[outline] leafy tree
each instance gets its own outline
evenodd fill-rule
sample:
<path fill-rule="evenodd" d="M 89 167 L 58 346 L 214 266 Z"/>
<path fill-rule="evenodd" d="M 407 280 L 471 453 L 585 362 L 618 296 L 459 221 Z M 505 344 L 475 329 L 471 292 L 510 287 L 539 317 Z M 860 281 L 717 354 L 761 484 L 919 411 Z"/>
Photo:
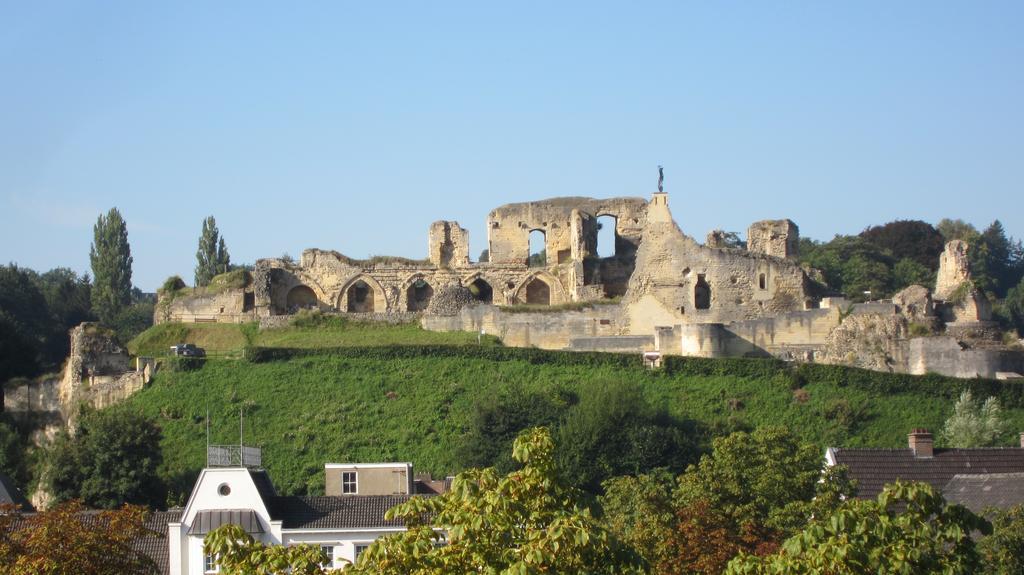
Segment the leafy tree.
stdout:
<path fill-rule="evenodd" d="M 1018 504 L 1008 509 L 994 511 L 992 518 L 993 533 L 979 542 L 978 549 L 983 559 L 985 573 L 1016 574 L 1024 573 L 1024 505 Z"/>
<path fill-rule="evenodd" d="M 56 268 L 35 277 L 35 281 L 45 300 L 51 317 L 49 334 L 44 352 L 47 365 L 58 365 L 66 358 L 70 350 L 69 330 L 83 322 L 96 320 L 91 308 L 91 296 L 92 286 L 90 277 L 86 274 L 82 276 L 67 268 Z"/>
<path fill-rule="evenodd" d="M 713 451 L 680 477 L 674 498 L 677 517 L 658 559 L 658 572 L 666 574 L 701 573 L 720 573 L 731 558 L 742 552 L 760 554 L 772 552 L 782 540 L 802 527 L 810 517 L 827 514 L 837 507 L 843 498 L 852 495 L 852 486 L 842 469 L 831 468 L 822 476 L 822 456 L 815 445 L 800 443 L 793 433 L 782 427 L 765 427 L 751 433 L 739 432 L 713 440 Z"/>
<path fill-rule="evenodd" d="M 489 262 L 489 249 L 486 249 L 482 250 L 479 256 L 478 261 L 480 263 L 484 263 Z"/>
<path fill-rule="evenodd" d="M 218 557 L 219 574 L 228 575 L 275 575 L 279 574 L 304 575 L 321 575 L 327 572 L 321 565 L 326 563 L 328 559 L 318 545 L 302 544 L 285 546 L 265 544 L 254 539 L 239 526 L 234 524 L 225 524 L 207 534 L 204 544 L 204 553 Z"/>
<path fill-rule="evenodd" d="M 462 468 L 494 466 L 499 473 L 507 473 L 515 468 L 516 464 L 511 455 L 511 447 L 515 438 L 524 430 L 539 426 L 555 426 L 565 412 L 572 398 L 560 393 L 550 396 L 535 392 L 527 392 L 517 386 L 502 393 L 487 396 L 475 404 L 466 434 L 461 438 L 457 451 L 458 459 Z"/>
<path fill-rule="evenodd" d="M 147 510 L 137 506 L 125 506 L 119 509 L 95 514 L 88 513 L 80 502 L 72 501 L 61 504 L 50 510 L 22 517 L 9 508 L 0 507 L 0 564 L 5 575 L 136 575 L 156 573 L 157 567 L 151 558 L 138 550 L 133 544 L 141 537 L 158 536 L 144 526 Z"/>
<path fill-rule="evenodd" d="M 1024 279 L 1013 288 L 1009 290 L 1003 304 L 1006 311 L 1013 326 L 1017 329 L 1018 335 L 1024 336 Z"/>
<path fill-rule="evenodd" d="M 940 231 L 928 223 L 917 220 L 897 220 L 880 226 L 873 226 L 866 229 L 860 234 L 861 238 L 891 255 L 896 260 L 910 260 L 931 271 L 937 270 L 939 262 L 939 256 L 944 249 L 945 239 Z"/>
<path fill-rule="evenodd" d="M 1001 222 L 996 220 L 971 243 L 968 251 L 973 281 L 978 288 L 1002 298 L 1008 290 L 1019 282 L 1024 274 L 1024 259 L 1020 242 L 1007 237 Z"/>
<path fill-rule="evenodd" d="M 197 260 L 195 271 L 195 286 L 207 286 L 215 275 L 228 272 L 230 268 L 230 257 L 227 250 L 224 238 L 220 234 L 212 214 L 203 221 L 198 250 L 196 254 Z"/>
<path fill-rule="evenodd" d="M 88 506 L 109 509 L 128 503 L 159 505 L 165 501 L 156 471 L 162 460 L 160 444 L 161 430 L 151 418 L 128 410 L 115 408 L 97 411 L 82 411 L 75 436 L 66 433 L 58 437 L 50 457 L 50 489 L 56 501 L 82 499 Z"/>
<path fill-rule="evenodd" d="M 648 565 L 656 565 L 659 559 L 665 552 L 664 548 L 673 527 L 676 512 L 672 496 L 675 480 L 675 476 L 663 468 L 647 474 L 632 476 L 617 476 L 602 483 L 604 493 L 599 498 L 602 514 L 602 521 L 606 528 L 623 542 L 636 550 Z"/>
<path fill-rule="evenodd" d="M 1004 430 L 1005 424 L 1004 417 L 998 399 L 994 397 L 989 397 L 982 403 L 976 402 L 970 391 L 966 390 L 961 395 L 954 407 L 954 412 L 945 423 L 941 436 L 950 447 L 961 448 L 969 448 L 990 446 L 995 444 Z"/>
<path fill-rule="evenodd" d="M 46 299 L 35 282 L 35 272 L 10 264 L 0 268 L 0 346 L 3 352 L 0 356 L 0 382 L 15 376 L 34 375 L 46 362 L 44 351 L 53 331 L 53 327 Z"/>
<path fill-rule="evenodd" d="M 876 501 L 849 500 L 827 518 L 811 522 L 802 532 L 787 540 L 779 552 L 767 557 L 759 557 L 747 554 L 732 560 L 726 572 L 732 575 L 763 574 L 937 574 L 952 575 L 978 573 L 981 566 L 980 556 L 970 535 L 972 530 L 989 531 L 990 524 L 959 505 L 946 505 L 944 499 L 927 484 L 906 484 L 896 483 L 885 488 Z"/>
<path fill-rule="evenodd" d="M 911 285 L 932 286 L 935 284 L 936 273 L 927 267 L 912 259 L 906 258 L 900 260 L 894 265 L 892 273 L 892 282 L 894 291 L 898 291 Z"/>
<path fill-rule="evenodd" d="M 132 258 L 128 241 L 126 224 L 117 208 L 113 208 L 105 215 L 100 215 L 94 227 L 94 240 L 89 253 L 94 280 L 94 284 L 91 294 L 93 312 L 105 323 L 112 321 L 120 311 L 131 303 L 131 292 Z"/>
<path fill-rule="evenodd" d="M 110 323 L 110 327 L 114 330 L 118 340 L 123 343 L 129 342 L 141 333 L 153 325 L 153 320 L 156 306 L 154 302 L 142 301 L 131 304 L 118 313 Z"/>
<path fill-rule="evenodd" d="M 590 384 L 582 391 L 580 403 L 569 412 L 557 431 L 560 448 L 556 456 L 564 475 L 576 485 L 592 493 L 598 492 L 602 481 L 618 475 L 644 473 L 660 467 L 681 471 L 696 455 L 696 447 L 680 424 L 672 420 L 665 410 L 656 408 L 648 403 L 639 386 L 626 382 L 597 381 Z"/>
<path fill-rule="evenodd" d="M 540 573 L 583 574 L 621 573 L 637 565 L 637 558 L 620 545 L 579 502 L 580 494 L 563 483 L 556 472 L 554 443 L 547 429 L 537 428 L 523 433 L 515 442 L 513 455 L 524 467 L 500 477 L 493 468 L 466 471 L 456 477 L 449 492 L 434 498 L 415 497 L 387 512 L 388 519 L 402 518 L 408 531 L 378 539 L 362 554 L 350 572 L 383 575 L 423 575 L 485 573 Z M 443 533 L 447 534 L 447 545 L 439 545 Z"/>
<path fill-rule="evenodd" d="M 851 300 L 860 301 L 884 297 L 893 293 L 893 268 L 895 261 L 892 256 L 873 244 L 858 236 L 837 236 L 828 243 L 801 242 L 801 263 L 821 271 L 827 284 L 832 288 L 844 292 Z"/>
<path fill-rule="evenodd" d="M 944 218 L 936 225 L 936 229 L 940 232 L 946 242 L 958 239 L 970 243 L 974 241 L 978 235 L 977 229 L 971 224 L 966 222 L 961 219 L 955 219 Z"/>
<path fill-rule="evenodd" d="M 25 449 L 25 442 L 15 427 L 11 425 L 4 419 L 0 419 L 0 472 L 14 480 L 17 485 L 24 486 L 29 477 Z"/>

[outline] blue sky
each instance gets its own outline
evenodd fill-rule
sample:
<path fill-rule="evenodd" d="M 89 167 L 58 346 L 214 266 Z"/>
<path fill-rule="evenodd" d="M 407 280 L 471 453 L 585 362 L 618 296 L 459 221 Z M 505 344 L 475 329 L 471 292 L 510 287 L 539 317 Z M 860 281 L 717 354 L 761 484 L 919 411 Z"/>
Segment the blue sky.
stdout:
<path fill-rule="evenodd" d="M 473 257 L 486 247 L 485 215 L 500 204 L 564 195 L 647 196 L 655 189 L 658 163 L 664 165 L 672 209 L 683 230 L 700 239 L 712 228 L 741 231 L 757 219 L 790 217 L 807 237 L 825 239 L 896 219 L 958 217 L 982 226 L 999 217 L 1011 235 L 1024 237 L 1024 64 L 1024 2 L 535 2 L 495 3 L 23 2 L 0 0 L 0 259 L 43 270 L 62 265 L 86 272 L 93 224 L 98 214 L 116 205 L 128 220 L 136 285 L 151 291 L 172 273 L 191 281 L 201 220 L 212 213 L 238 263 L 319 246 L 359 257 L 382 254 L 424 257 L 429 223 L 453 218 L 469 229 Z"/>

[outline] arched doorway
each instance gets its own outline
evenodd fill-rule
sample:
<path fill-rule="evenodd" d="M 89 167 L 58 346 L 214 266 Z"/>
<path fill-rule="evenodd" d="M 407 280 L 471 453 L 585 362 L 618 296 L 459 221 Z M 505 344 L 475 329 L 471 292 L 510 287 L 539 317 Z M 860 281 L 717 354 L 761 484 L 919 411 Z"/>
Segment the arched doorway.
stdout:
<path fill-rule="evenodd" d="M 430 285 L 423 278 L 418 278 L 407 288 L 407 310 L 413 312 L 426 310 L 433 295 L 434 291 Z"/>
<path fill-rule="evenodd" d="M 550 286 L 544 281 L 539 278 L 535 278 L 526 285 L 526 303 L 540 305 L 550 305 Z"/>
<path fill-rule="evenodd" d="M 358 280 L 351 285 L 346 292 L 347 298 L 347 311 L 355 313 L 370 313 L 374 312 L 374 295 L 373 290 L 364 280 Z"/>
<path fill-rule="evenodd" d="M 319 301 L 314 291 L 306 285 L 297 285 L 288 292 L 286 298 L 286 306 L 289 313 L 294 313 L 300 309 L 319 308 Z"/>
<path fill-rule="evenodd" d="M 490 284 L 481 278 L 477 278 L 467 287 L 475 300 L 484 303 L 489 304 L 493 303 L 493 289 Z"/>

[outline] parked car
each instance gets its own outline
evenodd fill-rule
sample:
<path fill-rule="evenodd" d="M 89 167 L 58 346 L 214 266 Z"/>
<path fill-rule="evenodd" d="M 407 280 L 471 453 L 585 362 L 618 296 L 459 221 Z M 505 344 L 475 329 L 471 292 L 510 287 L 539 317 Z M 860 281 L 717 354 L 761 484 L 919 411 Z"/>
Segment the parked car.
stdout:
<path fill-rule="evenodd" d="M 186 343 L 171 346 L 171 351 L 172 355 L 186 357 L 205 357 L 206 353 L 204 348 L 199 347 L 194 344 Z"/>

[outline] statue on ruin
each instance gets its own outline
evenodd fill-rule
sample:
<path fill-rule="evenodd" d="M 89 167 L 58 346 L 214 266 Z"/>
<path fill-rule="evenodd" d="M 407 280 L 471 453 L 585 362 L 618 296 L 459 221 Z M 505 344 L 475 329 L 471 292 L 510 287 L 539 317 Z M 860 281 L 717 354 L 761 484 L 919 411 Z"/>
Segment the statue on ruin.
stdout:
<path fill-rule="evenodd" d="M 658 168 L 659 171 L 658 190 L 659 193 L 663 192 L 663 183 L 664 179 L 663 166 L 659 165 Z"/>

